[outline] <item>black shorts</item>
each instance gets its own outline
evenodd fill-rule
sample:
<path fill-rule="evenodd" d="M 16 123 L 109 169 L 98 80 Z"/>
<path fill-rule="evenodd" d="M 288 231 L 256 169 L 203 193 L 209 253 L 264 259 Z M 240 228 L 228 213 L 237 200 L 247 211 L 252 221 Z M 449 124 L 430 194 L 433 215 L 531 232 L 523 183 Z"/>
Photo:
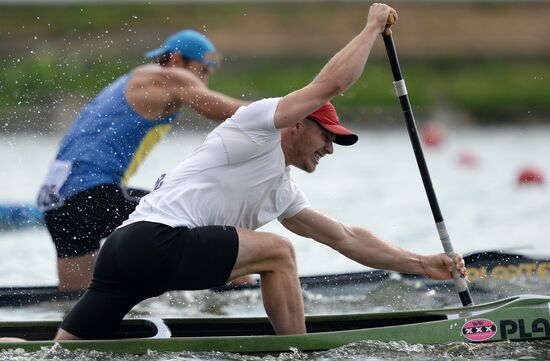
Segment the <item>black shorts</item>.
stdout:
<path fill-rule="evenodd" d="M 147 191 L 135 189 L 128 189 L 126 194 L 117 184 L 105 184 L 85 190 L 66 200 L 62 207 L 45 212 L 45 222 L 56 248 L 58 258 L 74 257 L 98 251 L 101 240 L 106 237 L 117 227 L 135 210 L 140 198 L 147 194 Z"/>
<path fill-rule="evenodd" d="M 62 323 L 61 328 L 74 335 L 86 339 L 101 339 L 117 337 L 118 326 L 125 315 L 139 302 L 171 290 L 192 290 L 205 289 L 226 284 L 237 259 L 239 244 L 238 235 L 235 228 L 227 226 L 211 226 L 188 229 L 184 227 L 170 227 L 162 224 L 147 222 L 137 222 L 116 230 L 108 237 L 99 254 L 90 286 Z"/>

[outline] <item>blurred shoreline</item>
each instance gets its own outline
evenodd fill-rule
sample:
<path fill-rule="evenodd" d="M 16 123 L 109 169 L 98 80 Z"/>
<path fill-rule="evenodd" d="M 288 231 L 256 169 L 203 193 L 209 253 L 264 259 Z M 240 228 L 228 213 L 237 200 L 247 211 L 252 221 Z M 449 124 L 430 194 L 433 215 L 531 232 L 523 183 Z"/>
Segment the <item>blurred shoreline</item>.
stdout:
<path fill-rule="evenodd" d="M 143 52 L 159 45 L 167 35 L 185 26 L 202 30 L 213 40 L 222 56 L 222 69 L 211 77 L 211 87 L 236 97 L 252 100 L 270 96 L 280 96 L 309 82 L 328 59 L 363 27 L 370 3 L 353 1 L 213 2 L 113 3 L 105 4 L 44 2 L 23 5 L 0 3 L 0 50 L 2 69 L 0 73 L 0 130 L 4 132 L 59 132 L 65 129 L 82 106 L 113 79 L 143 62 Z M 399 1 L 394 4 L 401 18 L 394 30 L 394 36 L 409 94 L 418 121 L 430 121 L 442 117 L 456 125 L 533 124 L 548 123 L 550 111 L 550 42 L 544 34 L 550 34 L 550 1 Z M 381 41 L 376 44 L 364 74 L 355 86 L 333 101 L 347 123 L 380 127 L 402 126 L 402 119 L 398 102 L 393 93 L 392 78 Z M 180 121 L 194 120 L 199 116 L 186 111 Z"/>

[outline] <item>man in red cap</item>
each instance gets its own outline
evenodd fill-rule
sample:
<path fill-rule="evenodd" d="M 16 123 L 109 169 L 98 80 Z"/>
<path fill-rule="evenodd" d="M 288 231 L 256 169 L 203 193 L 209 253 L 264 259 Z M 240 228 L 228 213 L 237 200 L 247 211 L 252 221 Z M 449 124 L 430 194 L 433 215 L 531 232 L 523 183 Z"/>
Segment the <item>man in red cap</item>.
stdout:
<path fill-rule="evenodd" d="M 377 237 L 366 228 L 346 225 L 312 208 L 304 194 L 290 176 L 290 165 L 312 173 L 324 156 L 333 153 L 333 144 L 350 145 L 357 141 L 357 136 L 341 125 L 330 99 L 344 92 L 361 74 L 373 44 L 385 27 L 388 16 L 395 11 L 385 4 L 374 4 L 370 8 L 366 27 L 330 60 L 310 84 L 283 97 L 264 99 L 238 109 L 235 114 L 210 133 L 200 147 L 172 171 L 159 177 L 154 190 L 142 199 L 127 221 L 109 236 L 99 254 L 92 282 L 85 294 L 61 324 L 56 339 L 91 339 L 116 337 L 118 325 L 126 313 L 138 302 L 170 290 L 190 290 L 210 288 L 247 274 L 260 274 L 263 299 L 265 309 L 277 334 L 305 333 L 304 309 L 293 246 L 289 240 L 277 234 L 256 231 L 260 226 L 277 219 L 292 232 L 330 246 L 351 259 L 368 266 L 415 274 L 423 274 L 435 279 L 450 279 L 453 262 L 461 274 L 465 274 L 464 262 L 459 254 L 453 261 L 444 254 L 420 255 L 396 246 Z"/>

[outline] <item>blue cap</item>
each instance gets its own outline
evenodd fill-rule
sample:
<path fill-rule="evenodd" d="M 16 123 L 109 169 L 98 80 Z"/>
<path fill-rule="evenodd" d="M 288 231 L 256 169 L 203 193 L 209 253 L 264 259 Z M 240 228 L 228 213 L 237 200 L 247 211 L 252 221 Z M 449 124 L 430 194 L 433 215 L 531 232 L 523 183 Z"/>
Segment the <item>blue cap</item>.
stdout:
<path fill-rule="evenodd" d="M 165 54 L 173 52 L 178 52 L 183 56 L 189 59 L 198 61 L 211 67 L 217 67 L 217 62 L 216 49 L 210 40 L 204 35 L 194 30 L 183 30 L 168 37 L 162 47 L 149 51 L 145 53 L 145 59 L 151 59 L 156 58 Z"/>

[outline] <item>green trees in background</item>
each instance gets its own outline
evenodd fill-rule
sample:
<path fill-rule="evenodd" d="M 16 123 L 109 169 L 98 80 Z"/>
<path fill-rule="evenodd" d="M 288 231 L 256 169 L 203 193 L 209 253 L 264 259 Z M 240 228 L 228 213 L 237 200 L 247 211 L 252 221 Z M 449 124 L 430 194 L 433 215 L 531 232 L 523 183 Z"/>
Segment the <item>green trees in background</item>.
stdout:
<path fill-rule="evenodd" d="M 166 35 L 185 26 L 207 29 L 224 56 L 222 70 L 211 77 L 211 86 L 215 89 L 249 99 L 282 95 L 309 82 L 333 52 L 362 25 L 363 17 L 353 15 L 367 6 L 360 4 L 305 3 L 301 4 L 215 4 L 201 5 L 148 5 L 144 4 L 96 6 L 2 6 L 0 10 L 1 67 L 0 76 L 0 111 L 5 129 L 37 112 L 36 122 L 52 122 L 44 113 L 53 110 L 63 113 L 65 104 L 81 105 L 113 79 L 140 63 L 143 52 L 152 46 L 158 46 Z M 406 54 L 400 54 L 402 68 L 416 113 L 429 112 L 440 105 L 461 110 L 476 122 L 531 121 L 543 119 L 550 110 L 550 62 L 536 56 L 511 56 L 466 54 L 462 56 L 449 55 L 445 56 L 415 49 L 406 37 L 395 39 Z M 363 77 L 343 96 L 334 100 L 346 120 L 359 120 L 365 116 L 399 113 L 383 48 L 378 47 Z M 402 4 L 404 18 L 416 16 L 413 11 L 426 12 L 412 5 Z M 245 29 L 270 29 L 271 33 L 243 35 L 240 22 Z M 496 5 L 485 11 L 493 10 L 498 15 L 504 13 L 501 7 L 514 5 Z M 326 22 L 335 12 L 344 12 L 332 18 L 344 20 L 336 24 Z M 428 13 L 425 18 L 407 24 L 426 24 L 431 20 Z M 284 34 L 284 41 L 272 34 L 274 28 Z M 450 43 L 443 37 L 438 45 L 443 49 Z M 403 36 L 409 31 L 403 23 L 399 30 Z M 436 8 L 432 3 L 427 9 Z M 299 37 L 307 30 L 307 36 Z"/>
<path fill-rule="evenodd" d="M 487 60 L 463 63 L 451 60 L 402 62 L 403 71 L 416 111 L 428 111 L 438 104 L 446 104 L 466 112 L 479 122 L 530 120 L 540 120 L 541 116 L 550 111 L 550 83 L 545 79 L 550 79 L 550 66 L 547 62 Z M 43 54 L 2 64 L 0 75 L 0 108 L 29 107 L 67 102 L 83 102 L 115 78 L 135 66 L 135 59 L 107 58 L 90 60 L 64 57 L 62 62 L 52 54 Z M 262 97 L 283 95 L 300 86 L 307 84 L 323 65 L 325 59 L 256 59 L 258 60 L 226 61 L 222 66 L 222 70 L 212 76 L 210 85 L 215 89 L 248 99 L 257 99 Z M 369 64 L 363 77 L 341 97 L 334 99 L 341 113 L 351 120 L 360 118 L 363 114 L 384 113 L 390 109 L 396 109 L 396 101 L 391 83 L 392 79 L 387 63 L 380 59 Z"/>

